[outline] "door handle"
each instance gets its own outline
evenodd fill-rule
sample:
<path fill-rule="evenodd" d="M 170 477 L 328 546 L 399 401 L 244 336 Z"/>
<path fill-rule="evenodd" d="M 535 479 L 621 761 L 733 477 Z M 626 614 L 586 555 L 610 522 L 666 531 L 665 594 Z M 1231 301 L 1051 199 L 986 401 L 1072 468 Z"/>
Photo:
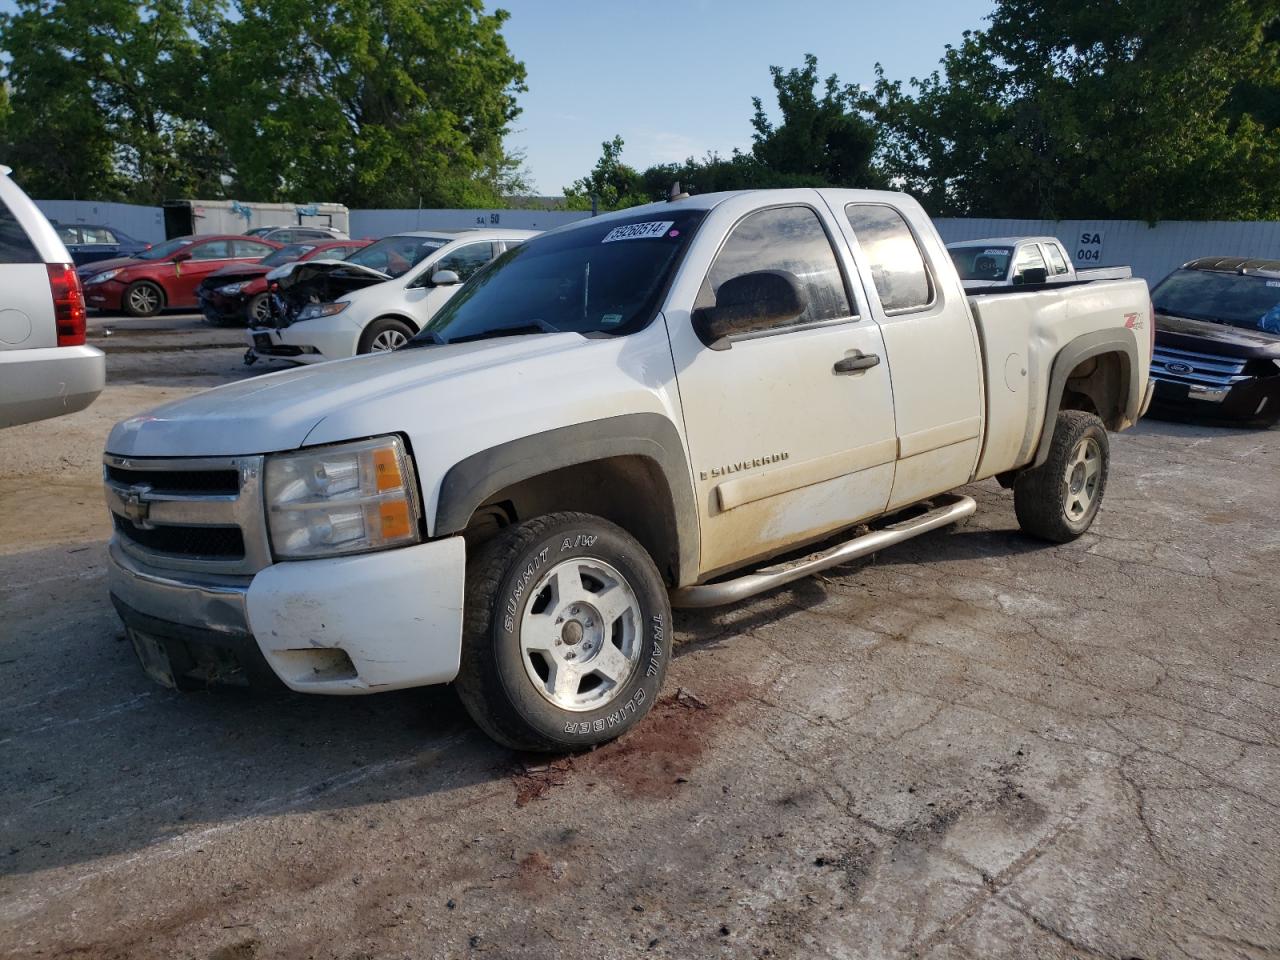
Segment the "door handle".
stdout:
<path fill-rule="evenodd" d="M 864 354 L 859 351 L 836 362 L 832 371 L 837 374 L 844 374 L 857 373 L 874 367 L 880 364 L 881 360 L 880 356 L 875 354 Z"/>

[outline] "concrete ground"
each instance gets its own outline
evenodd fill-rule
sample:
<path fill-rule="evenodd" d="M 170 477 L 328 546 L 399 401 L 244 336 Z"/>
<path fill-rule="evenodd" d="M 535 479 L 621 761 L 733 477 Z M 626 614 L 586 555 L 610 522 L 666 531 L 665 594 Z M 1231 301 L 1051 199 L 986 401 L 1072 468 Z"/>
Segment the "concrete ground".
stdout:
<path fill-rule="evenodd" d="M 516 757 L 475 731 L 448 688 L 352 699 L 169 693 L 143 678 L 106 598 L 99 456 L 110 423 L 156 402 L 244 375 L 238 331 L 211 331 L 189 317 L 149 321 L 94 320 L 93 341 L 110 347 L 108 391 L 85 413 L 0 432 L 0 957 L 126 958 L 621 957 L 1280 958 L 1280 589 L 1280 432 L 1215 429 L 1150 421 L 1114 440 L 1112 478 L 1094 531 L 1066 547 L 1035 544 L 1018 535 L 1009 494 L 986 482 L 971 489 L 981 507 L 975 520 L 729 609 L 678 615 L 677 650 L 664 697 L 644 724 L 625 739 L 576 758 Z"/>

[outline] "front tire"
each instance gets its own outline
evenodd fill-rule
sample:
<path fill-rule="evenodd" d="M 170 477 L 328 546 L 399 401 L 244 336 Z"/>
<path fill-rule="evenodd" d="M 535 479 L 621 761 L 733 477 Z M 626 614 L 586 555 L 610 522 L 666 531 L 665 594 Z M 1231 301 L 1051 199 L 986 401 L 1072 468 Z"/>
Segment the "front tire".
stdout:
<path fill-rule="evenodd" d="M 130 316 L 142 318 L 156 316 L 164 306 L 164 293 L 157 285 L 148 281 L 139 281 L 130 285 L 126 290 L 122 299 L 122 304 L 125 310 Z"/>
<path fill-rule="evenodd" d="M 372 322 L 362 333 L 358 346 L 358 354 L 392 351 L 403 345 L 415 334 L 413 330 L 406 322 L 390 317 L 383 317 Z"/>
<path fill-rule="evenodd" d="M 264 292 L 256 295 L 249 301 L 246 307 L 246 319 L 248 327 L 260 327 L 266 325 L 270 318 L 269 293 Z"/>
<path fill-rule="evenodd" d="M 1109 471 L 1109 443 L 1106 428 L 1098 416 L 1084 411 L 1069 410 L 1058 413 L 1047 461 L 1042 466 L 1020 472 L 1014 484 L 1014 499 L 1016 516 L 1023 531 L 1035 537 L 1057 543 L 1064 543 L 1076 539 L 1089 529 L 1101 504 Z"/>
<path fill-rule="evenodd" d="M 598 517 L 577 513 L 555 513 L 509 527 L 483 545 L 468 566 L 461 667 L 457 681 L 459 697 L 474 720 L 494 740 L 513 749 L 557 752 L 579 750 L 616 738 L 636 724 L 650 710 L 662 686 L 671 651 L 671 613 L 667 589 L 651 557 L 626 531 Z"/>

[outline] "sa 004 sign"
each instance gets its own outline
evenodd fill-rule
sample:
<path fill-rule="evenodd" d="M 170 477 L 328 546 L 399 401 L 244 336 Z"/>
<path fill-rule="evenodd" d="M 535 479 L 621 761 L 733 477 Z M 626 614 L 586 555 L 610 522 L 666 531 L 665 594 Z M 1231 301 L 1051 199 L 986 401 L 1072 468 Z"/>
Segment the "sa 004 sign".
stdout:
<path fill-rule="evenodd" d="M 1074 257 L 1076 263 L 1082 265 L 1096 265 L 1101 263 L 1103 244 L 1103 233 L 1095 231 L 1085 231 L 1078 235 Z"/>

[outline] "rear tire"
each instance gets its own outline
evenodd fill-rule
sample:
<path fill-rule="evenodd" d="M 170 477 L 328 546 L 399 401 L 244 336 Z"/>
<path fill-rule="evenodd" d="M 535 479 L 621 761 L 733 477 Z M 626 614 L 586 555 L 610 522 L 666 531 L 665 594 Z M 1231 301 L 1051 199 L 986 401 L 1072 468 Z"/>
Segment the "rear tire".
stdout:
<path fill-rule="evenodd" d="M 155 284 L 148 281 L 137 281 L 127 288 L 122 299 L 123 310 L 131 316 L 140 318 L 154 316 L 160 312 L 164 305 L 165 299 L 162 289 Z"/>
<path fill-rule="evenodd" d="M 1088 530 L 1095 518 L 1104 494 L 1109 471 L 1109 442 L 1104 424 L 1095 414 L 1069 409 L 1057 415 L 1048 458 L 1041 466 L 1020 472 L 1014 483 L 1015 510 L 1021 529 L 1032 536 L 1057 543 L 1064 543 L 1076 539 Z"/>
<path fill-rule="evenodd" d="M 671 650 L 671 611 L 666 587 L 649 553 L 624 530 L 596 516 L 578 513 L 554 513 L 506 528 L 481 547 L 468 566 L 461 665 L 455 687 L 471 718 L 494 740 L 513 749 L 558 752 L 578 750 L 611 740 L 634 726 L 650 710 L 661 688 Z"/>
<path fill-rule="evenodd" d="M 396 349 L 411 338 L 415 332 L 406 322 L 395 318 L 383 317 L 372 322 L 365 329 L 360 337 L 357 353 L 364 354 L 379 352 L 386 352 Z"/>

